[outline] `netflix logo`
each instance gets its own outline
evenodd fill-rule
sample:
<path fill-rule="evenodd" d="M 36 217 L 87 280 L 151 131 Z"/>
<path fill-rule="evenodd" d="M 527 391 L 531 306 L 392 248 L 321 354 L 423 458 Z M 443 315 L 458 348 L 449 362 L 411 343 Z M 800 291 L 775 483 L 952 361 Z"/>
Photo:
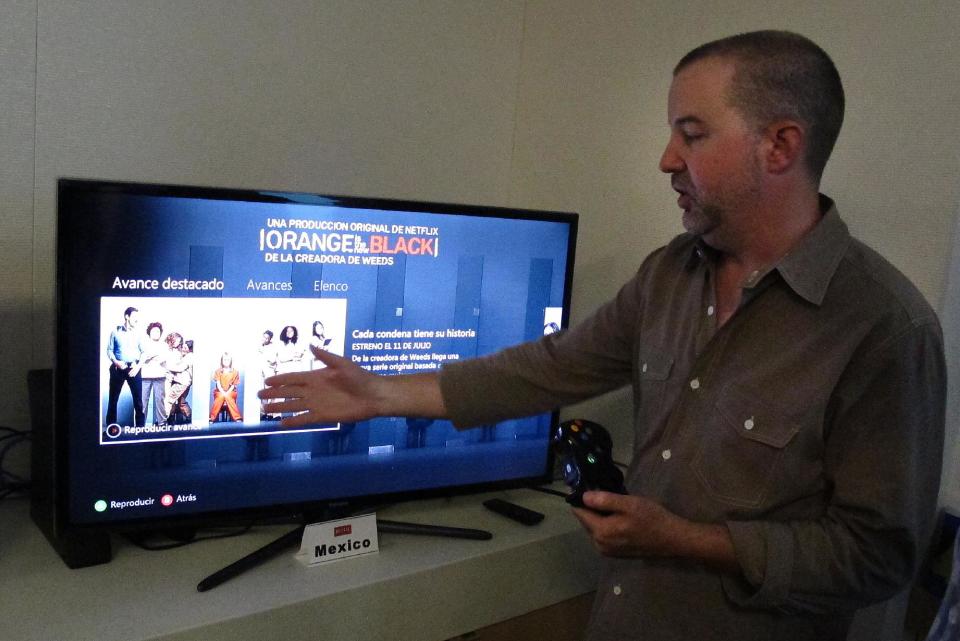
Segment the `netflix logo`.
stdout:
<path fill-rule="evenodd" d="M 343 525 L 335 527 L 334 532 L 334 536 L 337 537 L 352 534 L 352 524 Z"/>

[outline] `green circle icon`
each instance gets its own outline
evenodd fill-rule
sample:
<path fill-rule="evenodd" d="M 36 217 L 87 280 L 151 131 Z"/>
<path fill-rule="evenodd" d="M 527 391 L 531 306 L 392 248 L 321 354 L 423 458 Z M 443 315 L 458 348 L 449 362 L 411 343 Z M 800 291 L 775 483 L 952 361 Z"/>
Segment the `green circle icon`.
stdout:
<path fill-rule="evenodd" d="M 94 505 L 94 509 L 98 512 L 102 512 L 106 511 L 107 507 L 107 502 L 104 500 L 98 500 Z"/>

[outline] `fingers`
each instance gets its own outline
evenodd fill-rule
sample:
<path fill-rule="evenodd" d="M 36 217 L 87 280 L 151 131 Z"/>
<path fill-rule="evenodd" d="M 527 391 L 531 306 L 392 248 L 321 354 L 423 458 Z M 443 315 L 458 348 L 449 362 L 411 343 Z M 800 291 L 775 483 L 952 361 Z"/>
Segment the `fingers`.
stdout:
<path fill-rule="evenodd" d="M 304 388 L 299 385 L 280 385 L 282 386 L 269 387 L 259 391 L 258 396 L 261 400 L 280 399 L 299 399 L 306 396 Z"/>
<path fill-rule="evenodd" d="M 610 524 L 609 517 L 595 512 L 591 509 L 575 508 L 572 511 L 574 515 L 579 521 L 586 532 L 590 536 L 593 547 L 602 555 L 611 556 L 615 555 L 614 550 L 608 543 Z"/>
<path fill-rule="evenodd" d="M 295 385 L 303 385 L 309 382 L 311 377 L 323 371 L 324 370 L 315 370 L 311 371 L 295 372 L 276 375 L 266 378 L 264 382 L 268 387 L 273 387 Z"/>
<path fill-rule="evenodd" d="M 291 416 L 286 416 L 280 421 L 280 425 L 284 427 L 299 427 L 309 425 L 325 424 L 326 425 L 334 423 L 336 421 L 325 420 L 325 417 L 321 416 L 314 410 L 308 409 L 306 401 L 298 399 L 294 400 L 286 400 L 264 404 L 263 411 L 269 414 L 294 414 Z"/>
<path fill-rule="evenodd" d="M 629 498 L 624 495 L 602 491 L 588 491 L 583 494 L 583 502 L 585 506 L 593 510 L 610 513 L 626 511 Z"/>
<path fill-rule="evenodd" d="M 598 520 L 601 516 L 590 510 L 582 508 L 573 508 L 572 512 L 577 519 L 588 533 L 592 536 L 598 524 Z"/>
<path fill-rule="evenodd" d="M 322 349 L 311 344 L 310 348 L 315 358 L 319 360 L 329 367 L 341 362 L 349 360 Z"/>
<path fill-rule="evenodd" d="M 301 412 L 309 409 L 305 401 L 301 399 L 291 399 L 287 398 L 282 400 L 264 404 L 263 408 L 266 413 L 273 414 L 277 414 L 295 412 Z"/>

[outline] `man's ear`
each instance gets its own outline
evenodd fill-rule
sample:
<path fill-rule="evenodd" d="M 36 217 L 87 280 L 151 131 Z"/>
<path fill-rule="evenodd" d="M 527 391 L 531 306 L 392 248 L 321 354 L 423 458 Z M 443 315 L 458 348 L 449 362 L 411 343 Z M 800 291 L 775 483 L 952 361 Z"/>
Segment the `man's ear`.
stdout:
<path fill-rule="evenodd" d="M 793 120 L 781 120 L 770 124 L 764 129 L 761 149 L 762 160 L 767 171 L 776 174 L 783 174 L 798 166 L 802 163 L 806 146 L 806 131 L 801 124 Z"/>

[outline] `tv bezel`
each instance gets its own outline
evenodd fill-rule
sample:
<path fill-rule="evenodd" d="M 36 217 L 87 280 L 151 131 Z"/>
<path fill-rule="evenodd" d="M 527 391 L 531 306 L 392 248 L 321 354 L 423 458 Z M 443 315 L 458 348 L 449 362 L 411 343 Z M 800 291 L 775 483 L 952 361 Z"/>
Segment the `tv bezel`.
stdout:
<path fill-rule="evenodd" d="M 183 185 L 77 178 L 59 178 L 57 184 L 56 218 L 55 361 L 53 376 L 54 508 L 58 527 L 91 532 L 112 532 L 189 530 L 235 524 L 282 521 L 308 521 L 334 513 L 350 512 L 393 503 L 511 489 L 553 482 L 554 454 L 548 447 L 542 473 L 535 476 L 467 484 L 347 497 L 330 497 L 307 501 L 230 509 L 104 521 L 96 523 L 74 522 L 70 516 L 70 423 L 67 393 L 69 366 L 67 343 L 69 311 L 65 296 L 66 266 L 63 254 L 71 226 L 81 222 L 64 220 L 64 213 L 72 195 L 95 193 L 113 193 L 152 197 L 166 197 L 288 204 L 313 204 L 357 209 L 398 211 L 557 222 L 568 225 L 569 231 L 563 289 L 562 326 L 568 327 L 579 218 L 578 213 L 497 206 L 487 206 L 446 202 L 335 195 L 321 193 Z M 558 421 L 559 409 L 551 413 L 553 424 Z"/>

